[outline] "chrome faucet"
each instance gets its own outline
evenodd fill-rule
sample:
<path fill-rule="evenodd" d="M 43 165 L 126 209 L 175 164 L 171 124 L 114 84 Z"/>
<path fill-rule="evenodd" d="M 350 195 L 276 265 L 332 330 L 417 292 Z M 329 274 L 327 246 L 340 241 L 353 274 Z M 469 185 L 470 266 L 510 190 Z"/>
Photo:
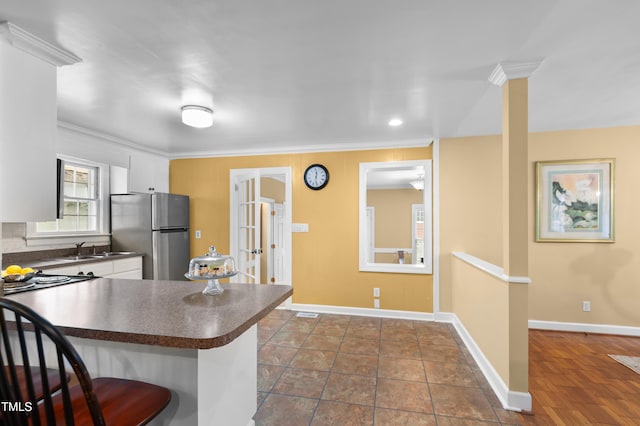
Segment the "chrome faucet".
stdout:
<path fill-rule="evenodd" d="M 75 244 L 77 251 L 77 256 L 80 256 L 81 254 L 81 248 L 85 243 L 86 242 L 83 242 L 79 243 L 75 243 Z"/>

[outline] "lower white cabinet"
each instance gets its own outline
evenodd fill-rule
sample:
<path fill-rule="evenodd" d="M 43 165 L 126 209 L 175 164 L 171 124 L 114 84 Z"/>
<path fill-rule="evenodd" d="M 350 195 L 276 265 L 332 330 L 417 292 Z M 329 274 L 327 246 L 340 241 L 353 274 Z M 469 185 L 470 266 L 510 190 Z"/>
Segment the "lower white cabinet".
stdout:
<path fill-rule="evenodd" d="M 86 275 L 90 273 L 98 277 L 111 278 L 138 279 L 142 279 L 142 256 L 105 261 L 91 262 L 70 266 L 45 269 L 42 271 L 48 274 L 73 275 Z"/>

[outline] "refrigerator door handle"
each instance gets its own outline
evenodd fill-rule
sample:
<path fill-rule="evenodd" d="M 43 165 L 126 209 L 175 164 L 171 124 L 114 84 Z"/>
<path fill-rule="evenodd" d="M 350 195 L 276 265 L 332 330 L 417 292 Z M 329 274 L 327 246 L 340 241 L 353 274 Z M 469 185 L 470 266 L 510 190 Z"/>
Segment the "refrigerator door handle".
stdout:
<path fill-rule="evenodd" d="M 164 228 L 157 230 L 157 231 L 161 233 L 182 232 L 187 232 L 188 230 L 188 228 Z"/>

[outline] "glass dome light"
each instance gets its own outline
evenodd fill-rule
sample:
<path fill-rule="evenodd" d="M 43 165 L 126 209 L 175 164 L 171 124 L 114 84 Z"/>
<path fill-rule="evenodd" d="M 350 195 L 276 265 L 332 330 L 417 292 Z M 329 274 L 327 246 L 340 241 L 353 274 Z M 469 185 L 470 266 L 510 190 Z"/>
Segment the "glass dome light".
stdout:
<path fill-rule="evenodd" d="M 213 111 L 209 108 L 201 106 L 191 105 L 186 105 L 181 108 L 182 112 L 182 122 L 186 125 L 198 128 L 206 128 L 212 126 L 213 122 Z"/>

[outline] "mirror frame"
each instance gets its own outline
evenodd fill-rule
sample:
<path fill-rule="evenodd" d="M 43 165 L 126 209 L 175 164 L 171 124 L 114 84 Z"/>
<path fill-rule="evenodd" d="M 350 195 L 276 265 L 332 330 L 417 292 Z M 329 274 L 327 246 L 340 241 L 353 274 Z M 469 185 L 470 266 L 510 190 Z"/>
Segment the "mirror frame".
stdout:
<path fill-rule="evenodd" d="M 432 217 L 433 213 L 432 204 L 432 160 L 409 160 L 405 161 L 373 162 L 360 163 L 359 186 L 359 271 L 368 272 L 405 273 L 416 274 L 431 274 L 433 262 L 433 230 Z M 424 263 L 420 264 L 399 264 L 373 263 L 367 261 L 367 223 L 366 219 L 367 197 L 367 176 L 371 171 L 392 168 L 397 168 L 402 166 L 413 167 L 424 166 L 424 178 L 423 203 L 425 212 L 424 237 L 424 246 L 425 250 Z"/>

